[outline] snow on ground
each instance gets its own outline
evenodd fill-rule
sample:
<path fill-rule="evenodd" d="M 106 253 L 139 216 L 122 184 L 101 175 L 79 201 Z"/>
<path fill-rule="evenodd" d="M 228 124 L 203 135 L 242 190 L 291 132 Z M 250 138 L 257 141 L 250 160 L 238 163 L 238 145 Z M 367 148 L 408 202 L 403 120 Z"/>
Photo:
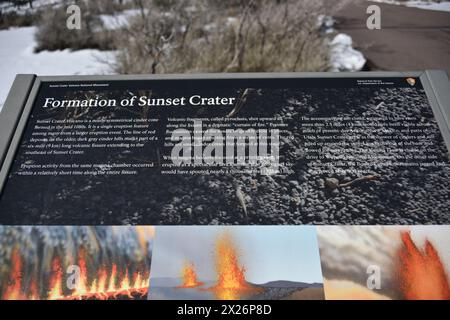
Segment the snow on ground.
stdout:
<path fill-rule="evenodd" d="M 33 0 L 32 6 L 27 2 L 25 2 L 21 5 L 16 5 L 10 2 L 4 2 L 0 3 L 0 12 L 5 13 L 13 12 L 20 15 L 30 13 L 30 14 L 34 13 L 38 10 L 49 8 L 60 5 L 62 2 L 62 0 Z"/>
<path fill-rule="evenodd" d="M 334 27 L 335 21 L 333 17 L 324 15 L 320 15 L 318 18 L 318 27 L 322 34 L 336 34 L 329 44 L 330 50 L 329 54 L 330 64 L 330 71 L 337 72 L 360 71 L 365 66 L 366 60 L 361 52 L 353 48 L 353 40 L 349 35 L 342 33 L 337 33 Z"/>
<path fill-rule="evenodd" d="M 421 9 L 430 10 L 441 11 L 445 11 L 450 12 L 450 1 L 443 1 L 439 2 L 429 1 L 422 1 L 412 0 L 408 1 L 388 0 L 368 0 L 372 2 L 388 3 L 386 4 L 404 5 L 409 7 L 413 7 Z"/>
<path fill-rule="evenodd" d="M 434 2 L 432 3 L 420 1 L 411 1 L 406 4 L 407 6 L 412 7 L 429 10 L 442 11 L 450 12 L 450 1 L 447 1 L 438 3 Z"/>
<path fill-rule="evenodd" d="M 91 49 L 72 51 L 68 49 L 60 51 L 44 51 L 37 53 L 33 52 L 35 45 L 34 34 L 36 27 L 24 27 L 22 28 L 12 28 L 0 31 L 0 72 L 0 109 L 2 107 L 16 74 L 21 73 L 32 73 L 40 75 L 64 75 L 87 74 L 102 74 L 107 73 L 108 67 L 104 62 L 113 58 L 113 53 Z"/>
<path fill-rule="evenodd" d="M 113 30 L 128 26 L 130 21 L 132 17 L 137 15 L 140 14 L 140 10 L 136 9 L 128 9 L 130 10 L 125 10 L 120 12 L 113 15 L 111 15 L 103 14 L 99 16 L 103 24 L 103 27 L 109 30 Z"/>
<path fill-rule="evenodd" d="M 334 18 L 330 16 L 321 14 L 321 15 L 318 16 L 317 21 L 317 26 L 322 33 L 325 34 L 329 34 L 335 32 L 334 26 L 335 22 L 336 22 Z"/>
<path fill-rule="evenodd" d="M 331 71 L 335 72 L 342 71 L 357 71 L 361 70 L 366 62 L 366 60 L 361 52 L 353 48 L 353 42 L 351 37 L 348 34 L 338 33 L 330 43 L 330 57 Z"/>

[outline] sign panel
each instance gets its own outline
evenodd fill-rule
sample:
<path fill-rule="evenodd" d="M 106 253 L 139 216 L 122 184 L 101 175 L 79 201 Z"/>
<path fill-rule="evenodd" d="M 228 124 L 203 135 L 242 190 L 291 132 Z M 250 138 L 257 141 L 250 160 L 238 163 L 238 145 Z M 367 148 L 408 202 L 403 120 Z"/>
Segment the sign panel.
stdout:
<path fill-rule="evenodd" d="M 446 144 L 438 123 L 446 120 L 431 105 L 421 77 L 396 75 L 364 77 L 326 77 L 206 79 L 90 79 L 41 81 L 28 118 L 4 183 L 0 201 L 0 223 L 11 225 L 130 225 L 282 224 L 448 224 L 450 220 L 449 182 L 450 178 L 449 154 Z"/>

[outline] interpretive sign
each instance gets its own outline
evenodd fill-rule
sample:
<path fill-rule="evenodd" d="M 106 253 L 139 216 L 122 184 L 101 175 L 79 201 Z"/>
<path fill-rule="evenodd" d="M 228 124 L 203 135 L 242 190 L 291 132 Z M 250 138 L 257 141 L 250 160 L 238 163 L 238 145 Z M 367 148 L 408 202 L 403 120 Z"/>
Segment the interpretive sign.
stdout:
<path fill-rule="evenodd" d="M 200 75 L 192 76 L 128 76 L 42 77 L 19 75 L 0 115 L 0 154 L 1 174 L 0 223 L 6 225 L 117 225 L 296 224 L 450 224 L 450 177 L 449 144 L 450 84 L 445 73 L 438 71 L 404 73 Z"/>

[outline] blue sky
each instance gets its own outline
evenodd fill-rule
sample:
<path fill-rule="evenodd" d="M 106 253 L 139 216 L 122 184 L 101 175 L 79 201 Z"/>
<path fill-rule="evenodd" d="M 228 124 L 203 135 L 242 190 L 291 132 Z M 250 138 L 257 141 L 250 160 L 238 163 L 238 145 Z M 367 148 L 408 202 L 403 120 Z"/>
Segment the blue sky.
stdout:
<path fill-rule="evenodd" d="M 312 226 L 235 226 L 231 227 L 217 226 L 164 226 L 156 228 L 156 233 L 151 270 L 151 277 L 179 277 L 181 269 L 185 260 L 191 261 L 195 264 L 200 280 L 215 280 L 214 251 L 216 238 L 226 230 L 232 235 L 239 250 L 240 262 L 245 266 L 247 280 L 254 283 L 263 283 L 276 280 L 286 280 L 312 283 L 313 282 L 322 283 L 322 278 L 316 232 L 316 228 Z"/>

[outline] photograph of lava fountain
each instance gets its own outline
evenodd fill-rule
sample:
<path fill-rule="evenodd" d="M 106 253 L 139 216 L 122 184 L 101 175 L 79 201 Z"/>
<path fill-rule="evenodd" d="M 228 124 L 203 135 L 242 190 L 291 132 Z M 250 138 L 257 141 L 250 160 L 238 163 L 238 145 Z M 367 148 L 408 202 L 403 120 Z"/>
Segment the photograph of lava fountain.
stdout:
<path fill-rule="evenodd" d="M 152 248 L 155 228 L 148 226 L 131 227 L 122 226 L 0 226 L 0 298 L 11 300 L 28 300 L 33 299 L 44 300 L 131 299 L 146 299 L 148 293 Z"/>
<path fill-rule="evenodd" d="M 450 300 L 450 226 L 323 226 L 319 226 L 317 231 L 324 279 L 324 286 L 326 299 L 388 299 L 411 300 Z"/>
<path fill-rule="evenodd" d="M 215 226 L 186 227 L 182 226 L 157 227 L 150 282 L 149 299 L 201 299 L 235 300 L 256 299 L 323 299 L 324 295 L 315 227 L 259 226 L 235 226 L 231 227 Z"/>

